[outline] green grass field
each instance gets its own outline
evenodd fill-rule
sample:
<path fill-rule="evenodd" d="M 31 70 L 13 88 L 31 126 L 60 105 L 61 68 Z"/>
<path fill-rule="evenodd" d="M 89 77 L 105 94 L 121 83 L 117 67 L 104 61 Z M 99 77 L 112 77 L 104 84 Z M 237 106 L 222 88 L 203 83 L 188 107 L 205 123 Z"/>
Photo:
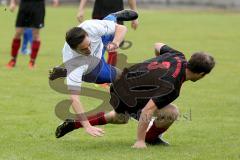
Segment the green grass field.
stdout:
<path fill-rule="evenodd" d="M 240 53 L 240 20 L 240 13 L 217 11 L 188 11 L 164 10 L 160 11 L 140 10 L 139 28 L 136 32 L 129 28 L 127 38 L 133 42 L 132 48 L 120 52 L 127 54 L 129 62 L 140 62 L 153 56 L 153 43 L 159 41 L 166 43 L 184 52 L 188 58 L 192 52 L 201 50 L 210 52 L 216 59 L 217 64 L 211 75 L 196 83 L 187 82 L 183 86 L 181 96 L 174 103 L 179 107 L 181 114 L 179 119 L 166 133 L 164 138 L 171 143 L 171 147 L 149 147 L 143 151 L 129 148 L 135 141 L 137 123 L 131 119 L 129 124 L 120 126 L 114 125 L 103 126 L 106 133 L 103 138 L 93 138 L 89 136 L 81 129 L 70 134 L 61 139 L 55 139 L 54 134 L 56 126 L 61 122 L 54 114 L 54 107 L 60 101 L 69 97 L 54 91 L 48 86 L 48 69 L 62 62 L 61 50 L 64 42 L 65 31 L 71 27 L 77 25 L 76 17 L 77 7 L 47 8 L 45 27 L 41 32 L 42 44 L 37 63 L 37 68 L 33 71 L 28 69 L 29 57 L 19 54 L 17 66 L 14 70 L 7 70 L 5 66 L 9 59 L 10 45 L 14 31 L 16 13 L 9 12 L 0 7 L 0 22 L 1 26 L 0 37 L 0 87 L 0 160 L 73 160 L 77 159 L 86 160 L 118 160 L 122 159 L 137 160 L 166 160 L 204 160 L 208 159 L 223 160 L 235 160 L 240 159 L 240 108 L 240 75 Z M 81 97 L 85 106 L 89 111 L 101 102 L 91 98 Z M 87 12 L 86 18 L 90 18 L 90 8 Z"/>

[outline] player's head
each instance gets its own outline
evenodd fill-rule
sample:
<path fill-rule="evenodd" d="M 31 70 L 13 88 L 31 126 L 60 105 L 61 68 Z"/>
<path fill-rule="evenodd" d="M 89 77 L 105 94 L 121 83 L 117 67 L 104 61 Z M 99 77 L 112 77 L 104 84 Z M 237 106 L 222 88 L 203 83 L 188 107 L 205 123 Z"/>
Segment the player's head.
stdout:
<path fill-rule="evenodd" d="M 214 67 L 215 66 L 215 62 L 214 58 L 210 55 L 206 53 L 202 52 L 197 52 L 193 54 L 189 60 L 187 66 L 187 79 L 188 79 L 194 82 L 202 78 L 207 74 L 211 72 L 211 71 Z"/>
<path fill-rule="evenodd" d="M 83 29 L 79 27 L 74 27 L 67 31 L 65 39 L 66 39 L 66 41 L 70 47 L 72 49 L 76 51 L 77 53 L 85 55 L 89 55 L 91 53 L 90 48 L 90 40 L 86 31 Z"/>

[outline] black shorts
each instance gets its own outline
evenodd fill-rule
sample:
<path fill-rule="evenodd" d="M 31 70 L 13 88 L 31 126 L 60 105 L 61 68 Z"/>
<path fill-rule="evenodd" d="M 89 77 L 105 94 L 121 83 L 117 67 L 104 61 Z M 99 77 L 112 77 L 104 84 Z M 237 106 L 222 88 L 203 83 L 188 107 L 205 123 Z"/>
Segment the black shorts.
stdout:
<path fill-rule="evenodd" d="M 133 118 L 137 120 L 139 120 L 141 113 L 142 109 L 143 109 L 150 99 L 149 98 L 145 99 L 139 99 L 135 102 L 137 102 L 135 106 L 130 106 L 125 103 L 121 99 L 118 95 L 113 88 L 113 85 L 111 85 L 110 90 L 110 96 L 111 94 L 110 102 L 111 106 L 112 106 L 116 113 L 121 114 L 126 114 Z"/>
<path fill-rule="evenodd" d="M 114 0 L 114 4 L 112 0 L 95 0 L 94 6 L 92 14 L 92 19 L 98 19 L 102 20 L 103 19 L 107 16 L 112 13 L 114 13 L 118 11 L 120 11 L 124 9 L 123 0 Z M 121 21 L 117 21 L 117 23 L 123 25 L 123 22 Z"/>
<path fill-rule="evenodd" d="M 45 8 L 45 2 L 40 0 L 39 1 L 35 0 L 37 1 L 22 1 L 20 4 L 16 21 L 16 27 L 22 27 L 33 28 L 37 28 L 39 29 L 44 27 Z"/>

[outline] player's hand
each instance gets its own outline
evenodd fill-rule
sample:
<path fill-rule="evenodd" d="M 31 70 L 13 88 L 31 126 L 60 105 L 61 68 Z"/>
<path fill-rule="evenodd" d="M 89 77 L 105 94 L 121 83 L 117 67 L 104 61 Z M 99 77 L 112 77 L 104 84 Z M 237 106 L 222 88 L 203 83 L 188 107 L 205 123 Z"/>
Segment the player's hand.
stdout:
<path fill-rule="evenodd" d="M 11 12 L 15 12 L 14 11 L 16 8 L 16 4 L 14 3 L 10 3 L 10 4 L 9 8 Z"/>
<path fill-rule="evenodd" d="M 104 135 L 104 130 L 103 129 L 92 126 L 88 126 L 90 127 L 85 128 L 86 132 L 92 136 L 96 137 L 100 137 Z"/>
<path fill-rule="evenodd" d="M 134 145 L 131 147 L 134 148 L 140 149 L 147 148 L 145 141 L 136 141 Z"/>
<path fill-rule="evenodd" d="M 79 10 L 78 15 L 77 13 L 77 18 L 80 23 L 83 22 L 84 18 L 84 10 Z"/>
<path fill-rule="evenodd" d="M 138 26 L 138 20 L 137 19 L 132 21 L 131 20 L 131 25 L 132 29 L 136 30 Z"/>
<path fill-rule="evenodd" d="M 112 42 L 108 44 L 107 47 L 107 51 L 111 52 L 115 52 L 119 47 L 119 44 Z"/>

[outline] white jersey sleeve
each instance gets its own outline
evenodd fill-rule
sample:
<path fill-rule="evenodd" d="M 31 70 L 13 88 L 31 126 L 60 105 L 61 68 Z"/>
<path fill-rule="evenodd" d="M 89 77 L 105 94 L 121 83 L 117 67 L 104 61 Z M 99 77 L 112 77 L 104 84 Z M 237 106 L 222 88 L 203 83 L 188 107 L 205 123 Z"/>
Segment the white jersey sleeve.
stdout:
<path fill-rule="evenodd" d="M 66 66 L 67 70 L 67 85 L 69 90 L 75 90 L 79 91 L 81 90 L 82 78 L 83 75 L 86 71 L 88 67 L 87 65 L 83 65 L 83 66 L 78 67 L 75 69 L 71 67 L 75 67 L 73 66 Z"/>
<path fill-rule="evenodd" d="M 114 21 L 104 20 L 87 20 L 85 21 L 78 26 L 81 27 L 90 35 L 88 36 L 98 36 L 100 37 L 104 35 L 113 35 L 115 32 L 116 23 Z"/>
<path fill-rule="evenodd" d="M 66 82 L 69 90 L 80 90 L 82 81 L 82 77 L 85 73 L 88 67 L 88 65 L 81 65 L 79 61 L 79 60 L 81 57 L 82 56 L 78 54 L 70 48 L 70 46 L 65 42 L 62 52 L 63 54 L 63 61 L 67 70 L 67 75 Z"/>

